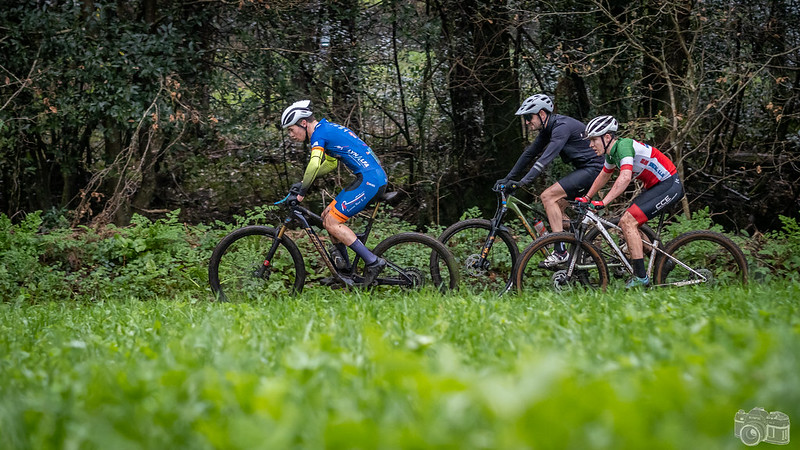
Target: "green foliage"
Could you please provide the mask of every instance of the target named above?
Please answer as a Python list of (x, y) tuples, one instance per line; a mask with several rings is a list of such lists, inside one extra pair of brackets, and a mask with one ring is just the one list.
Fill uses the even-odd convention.
[(189, 227), (179, 222), (176, 210), (163, 219), (152, 221), (140, 216), (134, 216), (132, 225), (125, 228), (110, 227), (99, 233), (91, 229), (73, 230), (63, 228), (41, 232), (42, 220), (40, 214), (30, 214), (19, 224), (13, 225), (5, 215), (0, 216), (0, 225), (4, 230), (0, 243), (2, 266), (0, 270), (0, 295), (3, 299), (34, 302), (59, 299), (66, 300), (71, 298), (91, 300), (116, 294), (144, 299), (174, 295), (179, 292), (192, 291), (198, 293), (207, 291), (207, 257), (222, 234), (212, 232), (205, 226)]
[[(692, 212), (691, 219), (687, 219), (683, 214), (674, 214), (671, 222), (665, 225), (665, 229), (662, 232), (662, 240), (667, 241), (674, 238), (680, 234), (690, 231), (699, 230), (708, 230), (718, 232), (724, 232), (724, 230), (719, 224), (714, 224), (709, 207), (705, 207)], [(654, 222), (653, 227), (658, 225)]]
[(364, 293), (314, 292), (300, 298), (246, 305), (227, 305), (164, 299), (142, 302), (116, 295), (91, 304), (45, 302), (36, 306), (0, 304), (0, 378), (0, 426), (4, 448), (349, 448), (612, 448), (616, 449), (733, 448), (741, 445), (733, 434), (733, 414), (757, 406), (800, 417), (800, 321), (800, 288), (792, 282), (720, 290), (694, 289), (578, 294), (566, 297), (533, 293), (501, 299), (465, 295), (442, 296), (416, 293), (378, 298)]
[(767, 233), (762, 238), (753, 240), (753, 245), (748, 246), (751, 255), (759, 259), (760, 264), (755, 273), (760, 278), (784, 277), (794, 280), (800, 280), (800, 226), (796, 219), (780, 215), (780, 219), (783, 225), (782, 229)]

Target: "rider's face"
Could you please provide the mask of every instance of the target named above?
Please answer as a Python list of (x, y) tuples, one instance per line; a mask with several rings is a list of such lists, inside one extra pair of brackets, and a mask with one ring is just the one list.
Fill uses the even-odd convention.
[(595, 136), (590, 138), (590, 146), (595, 152), (598, 156), (603, 154), (605, 152), (603, 140), (605, 137), (605, 135), (601, 136)]
[(291, 139), (298, 142), (303, 142), (306, 138), (306, 131), (303, 127), (296, 125), (292, 125), (287, 128), (288, 135)]
[(536, 131), (542, 128), (543, 122), (541, 118), (539, 113), (534, 114), (528, 114), (524, 115), (525, 122), (531, 131)]

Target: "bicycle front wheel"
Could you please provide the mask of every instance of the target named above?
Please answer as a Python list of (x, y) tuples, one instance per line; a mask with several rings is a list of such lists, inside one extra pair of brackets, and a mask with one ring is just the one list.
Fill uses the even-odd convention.
[(287, 237), (277, 238), (278, 230), (263, 226), (248, 226), (234, 231), (222, 239), (213, 251), (209, 266), (209, 279), (212, 290), (219, 301), (249, 301), (282, 295), (301, 293), (306, 275), (302, 255), (294, 242)]
[[(459, 271), (453, 256), (442, 243), (429, 236), (413, 232), (407, 232), (391, 236), (381, 242), (373, 249), (373, 253), (387, 261), (387, 266), (377, 278), (375, 289), (390, 292), (411, 289), (433, 288), (443, 292), (457, 287), (459, 279)], [(357, 271), (363, 274), (363, 261)]]
[(509, 232), (503, 229), (499, 230), (490, 250), (485, 256), (481, 257), (482, 252), (492, 227), (491, 221), (484, 219), (468, 219), (454, 224), (447, 228), (438, 238), (453, 255), (458, 265), (462, 284), (476, 291), (489, 291), (497, 293), (502, 292), (512, 276), (512, 270), (519, 256), (517, 244)]
[(673, 240), (666, 244), (664, 252), (668, 255), (662, 255), (657, 262), (655, 274), (655, 280), (657, 285), (670, 285), (679, 286), (697, 284), (719, 285), (738, 284), (743, 284), (747, 282), (748, 274), (748, 266), (744, 255), (740, 248), (731, 240), (720, 233), (706, 230), (700, 230), (681, 234)]
[[(515, 283), (519, 291), (536, 289), (541, 290), (569, 291), (578, 289), (600, 289), (605, 290), (608, 282), (608, 274), (605, 262), (599, 250), (593, 245), (585, 241), (579, 241), (572, 233), (564, 232), (546, 234), (532, 243), (524, 250), (515, 273)], [(568, 252), (569, 256), (563, 263), (552, 265), (545, 261), (558, 244), (562, 244)]]

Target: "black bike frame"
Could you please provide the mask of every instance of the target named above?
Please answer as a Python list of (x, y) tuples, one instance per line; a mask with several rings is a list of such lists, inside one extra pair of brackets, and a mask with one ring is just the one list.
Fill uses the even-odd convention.
[[(269, 276), (270, 263), (286, 231), (292, 222), (299, 224), (311, 241), (330, 272), (348, 286), (362, 282), (363, 278), (354, 274), (347, 276), (343, 275), (334, 265), (333, 259), (324, 246), (319, 236), (313, 227), (324, 228), (322, 217), (299, 205), (294, 205), (278, 230), (276, 238), (268, 251), (264, 262), (257, 272), (258, 277)], [(368, 220), (364, 232), (355, 235), (365, 245), (382, 202), (377, 202)], [(360, 259), (357, 254), (349, 267), (352, 272)]]
[[(509, 210), (513, 211), (520, 220), (530, 236), (534, 239), (540, 236), (534, 229), (524, 215), (520, 207), (523, 207), (532, 212), (533, 208), (512, 195), (507, 196), (504, 190), (499, 191), (498, 205), (495, 215), (491, 221), (492, 226), (480, 254), (480, 260), (483, 267), (479, 269), (487, 269), (489, 264), (487, 257), (496, 239), (498, 231), (506, 228), (502, 226), (502, 220)], [(542, 220), (532, 216), (533, 221)]]

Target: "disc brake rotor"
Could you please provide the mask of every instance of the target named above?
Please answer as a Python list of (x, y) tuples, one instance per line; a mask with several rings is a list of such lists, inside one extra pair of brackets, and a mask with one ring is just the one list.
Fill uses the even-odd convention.
[[(482, 263), (479, 254), (474, 254), (467, 257), (465, 263), (465, 271), (468, 275), (477, 277), (485, 275), (487, 271), (488, 267), (481, 267)], [(486, 263), (488, 264), (488, 260)]]

